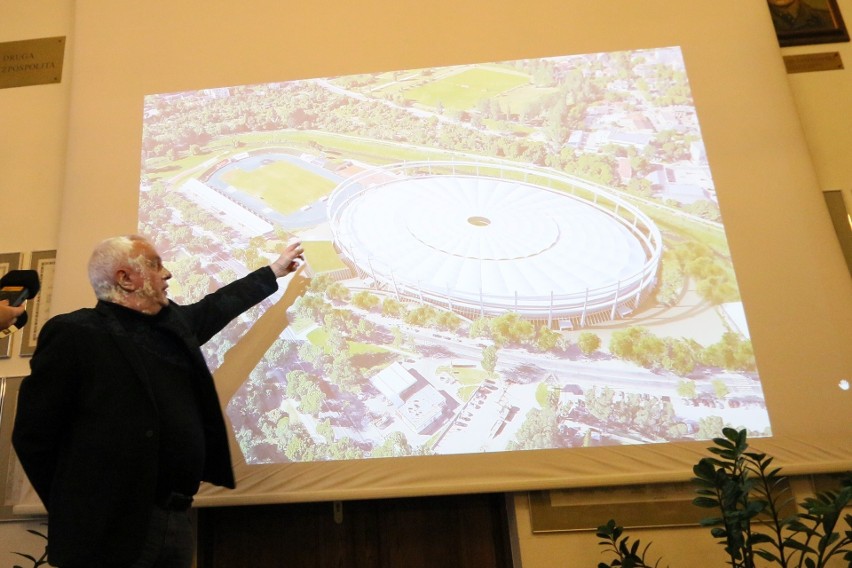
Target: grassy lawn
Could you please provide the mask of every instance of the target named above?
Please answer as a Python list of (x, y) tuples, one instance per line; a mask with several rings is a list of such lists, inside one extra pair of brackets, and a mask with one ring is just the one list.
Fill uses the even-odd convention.
[(305, 258), (309, 260), (311, 268), (317, 273), (321, 273), (346, 268), (346, 265), (341, 261), (339, 256), (336, 252), (331, 241), (308, 241), (303, 243), (305, 251)]
[[(387, 350), (375, 345), (352, 341), (347, 341), (350, 356), (362, 354), (385, 353)], [(307, 337), (312, 344), (322, 347), (326, 352), (330, 354), (330, 348), (328, 344), (328, 334), (324, 328), (317, 328), (309, 333)]]
[(555, 88), (542, 88), (527, 84), (519, 88), (512, 91), (510, 95), (505, 98), (503, 110), (513, 113), (521, 113), (530, 103), (541, 100), (543, 96), (556, 92)]
[(529, 78), (523, 75), (479, 68), (467, 70), (410, 90), (405, 93), (406, 98), (416, 101), (421, 104), (429, 106), (436, 106), (439, 102), (446, 108), (460, 110), (474, 108), (480, 100), (490, 98), (513, 88), (529, 83)]
[(480, 385), (488, 376), (486, 372), (480, 368), (468, 367), (443, 366), (436, 369), (436, 373), (446, 373), (454, 377), (461, 385), (458, 390), (458, 395), (461, 400), (468, 401)]
[(487, 378), (487, 373), (482, 369), (475, 367), (465, 367), (441, 366), (436, 369), (436, 373), (446, 373), (454, 377), (456, 381), (464, 385), (470, 385), (477, 386)]
[(332, 149), (342, 152), (348, 157), (354, 159), (361, 159), (370, 163), (385, 164), (405, 161), (422, 160), (427, 158), (436, 159), (449, 159), (456, 154), (439, 149), (434, 150), (425, 148), (415, 149), (407, 146), (380, 140), (371, 140), (315, 131), (312, 131), (304, 138), (318, 143), (327, 149)]
[(252, 171), (234, 170), (225, 175), (224, 179), (231, 185), (249, 194), (262, 199), (272, 208), (282, 213), (290, 213), (294, 212), (304, 205), (310, 203), (331, 192), (335, 185), (332, 181), (292, 164), (284, 162), (275, 162)]

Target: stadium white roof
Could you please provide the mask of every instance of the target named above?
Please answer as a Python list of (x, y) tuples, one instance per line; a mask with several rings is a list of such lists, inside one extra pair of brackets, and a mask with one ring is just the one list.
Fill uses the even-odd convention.
[(610, 295), (620, 281), (637, 275), (647, 260), (647, 254), (638, 238), (613, 216), (590, 203), (563, 193), (518, 181), (476, 176), (449, 175), (404, 178), (372, 187), (350, 200), (341, 213), (335, 228), (339, 246), (360, 269), (390, 286), (431, 295), (446, 295), (448, 302), (478, 303), (484, 298), (506, 309), (516, 305), (548, 304), (553, 297), (572, 295), (582, 301), (585, 291), (608, 287)]

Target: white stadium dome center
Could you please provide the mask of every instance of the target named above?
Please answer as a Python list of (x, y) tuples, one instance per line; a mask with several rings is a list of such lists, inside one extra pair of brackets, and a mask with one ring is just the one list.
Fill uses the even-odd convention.
[(580, 326), (604, 319), (615, 319), (635, 309), (655, 283), (662, 249), (659, 230), (643, 212), (600, 186), (541, 169), (458, 162), (422, 162), (391, 165), (364, 171), (338, 186), (327, 201), (335, 243), (346, 262), (373, 285), (403, 300), (413, 300), (447, 308), (467, 317), (515, 312), (529, 319)]

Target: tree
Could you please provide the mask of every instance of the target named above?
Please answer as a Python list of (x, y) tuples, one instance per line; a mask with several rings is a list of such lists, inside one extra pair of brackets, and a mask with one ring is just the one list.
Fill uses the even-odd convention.
[(552, 330), (546, 326), (542, 326), (539, 330), (536, 343), (539, 350), (545, 352), (554, 350), (560, 344), (561, 335), (557, 332)]
[(712, 439), (721, 437), (725, 426), (722, 418), (718, 416), (710, 416), (700, 418), (696, 435), (696, 439)]
[(450, 331), (457, 331), (462, 324), (461, 318), (455, 313), (448, 311), (442, 311), (437, 314), (435, 321), (439, 328)]
[(320, 274), (311, 279), (310, 283), (308, 287), (308, 291), (319, 294), (324, 294), (326, 290), (333, 282), (330, 276), (326, 274)]
[(712, 386), (714, 390), (716, 397), (720, 399), (724, 399), (730, 392), (730, 391), (727, 385), (723, 380), (717, 378), (712, 380)]
[(590, 332), (581, 332), (578, 338), (577, 343), (578, 347), (585, 356), (589, 356), (600, 348), (602, 342), (600, 338), (597, 334)]
[(326, 399), (326, 396), (317, 384), (312, 383), (306, 392), (302, 394), (300, 402), (300, 409), (307, 414), (315, 415), (319, 413)]
[(613, 333), (610, 342), (610, 352), (617, 357), (633, 362), (644, 367), (649, 368), (659, 365), (665, 350), (665, 343), (654, 335), (646, 328), (639, 326), (635, 326), (623, 330), (619, 330)]
[(332, 443), (334, 439), (334, 433), (333, 428), (329, 419), (325, 419), (317, 424), (316, 430), (318, 434), (324, 437), (327, 443)]
[(677, 394), (683, 398), (693, 400), (697, 395), (697, 387), (694, 381), (689, 379), (685, 379), (678, 382), (676, 389)]
[(471, 338), (484, 337), (491, 337), (491, 320), (485, 317), (479, 317), (472, 322), (469, 329), (469, 335)]
[(296, 306), (296, 312), (302, 317), (318, 322), (322, 322), (331, 311), (331, 307), (325, 301), (322, 296), (312, 293), (308, 293), (298, 299)]
[(515, 440), (507, 445), (507, 450), (550, 449), (559, 446), (559, 431), (555, 411), (551, 408), (538, 409), (534, 408), (529, 411), (524, 422), (519, 429)]
[(352, 364), (347, 352), (339, 353), (334, 354), (329, 375), (329, 379), (343, 391), (353, 393), (358, 393), (362, 390), (359, 382), (361, 377), (357, 370)]
[(513, 343), (520, 343), (532, 340), (535, 335), (535, 329), (532, 323), (524, 319), (518, 313), (511, 312), (501, 315), (493, 319), (490, 326), (492, 336), (495, 341), (502, 345)]
[(403, 320), (411, 325), (426, 326), (435, 320), (437, 315), (437, 311), (434, 307), (426, 305), (421, 305), (408, 312)]
[(386, 438), (381, 445), (373, 449), (370, 457), (399, 457), (412, 455), (412, 449), (405, 435), (401, 432), (395, 431)]
[(481, 366), (489, 375), (493, 376), (495, 372), (498, 358), (497, 347), (493, 345), (489, 345), (482, 349), (482, 355)]
[(405, 309), (404, 305), (400, 302), (393, 298), (388, 297), (383, 300), (382, 305), (382, 315), (393, 317), (399, 317), (404, 313)]
[(689, 340), (664, 338), (665, 350), (660, 364), (665, 368), (672, 371), (681, 376), (687, 375), (693, 371), (699, 359), (702, 347), (693, 340)]
[(376, 295), (368, 291), (359, 291), (352, 296), (352, 304), (357, 307), (368, 311), (379, 305), (380, 301)]
[(286, 376), (287, 382), (287, 388), (286, 392), (288, 398), (299, 400), (306, 389), (306, 385), (309, 385), (313, 382), (311, 377), (306, 371), (295, 369), (288, 372)]
[(731, 370), (738, 370), (751, 371), (755, 369), (755, 361), (751, 341), (744, 338), (736, 332), (729, 331), (724, 333), (720, 341), (707, 347), (700, 357), (705, 364)]
[(330, 300), (343, 302), (349, 300), (351, 291), (342, 284), (338, 282), (333, 282), (326, 288), (326, 295)]
[(615, 394), (614, 390), (609, 387), (604, 387), (602, 391), (598, 393), (597, 387), (592, 387), (591, 389), (587, 389), (584, 394), (585, 402), (587, 408), (590, 414), (606, 425), (608, 423), (614, 407), (613, 403)]

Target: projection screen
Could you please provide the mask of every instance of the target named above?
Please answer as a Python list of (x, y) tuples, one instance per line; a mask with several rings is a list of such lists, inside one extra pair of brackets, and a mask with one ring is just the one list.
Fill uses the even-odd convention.
[(259, 464), (655, 443), (720, 437), (722, 424), (747, 428), (754, 438), (771, 432), (704, 145), (680, 48), (673, 47), (389, 72), (154, 95), (145, 98), (139, 232), (150, 236), (174, 275), (173, 300), (185, 304), (267, 262), (289, 238), (304, 243), (306, 264), (285, 289), (233, 323), (204, 347), (210, 368), (217, 370), (249, 326), (279, 302), (290, 304), (277, 332), (264, 337), (264, 358), (233, 382), (221, 378), (218, 385), (246, 463)]

